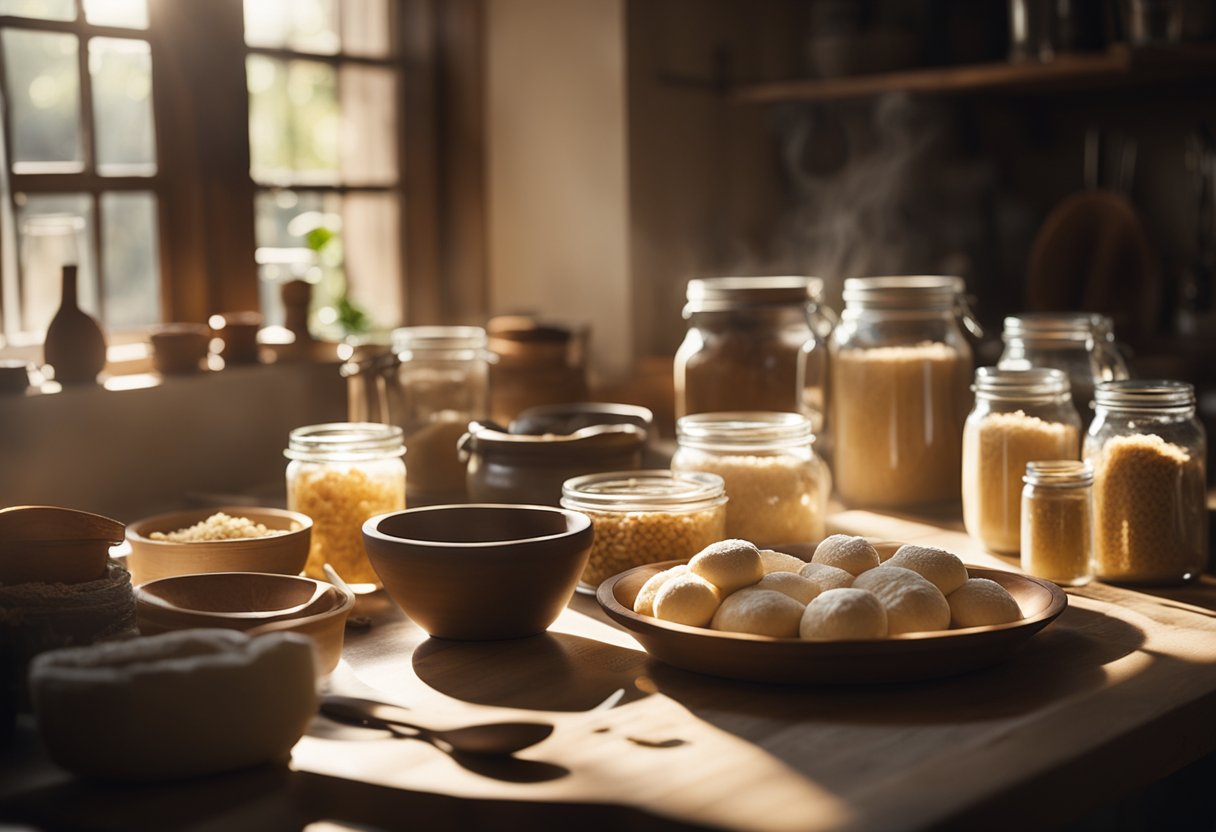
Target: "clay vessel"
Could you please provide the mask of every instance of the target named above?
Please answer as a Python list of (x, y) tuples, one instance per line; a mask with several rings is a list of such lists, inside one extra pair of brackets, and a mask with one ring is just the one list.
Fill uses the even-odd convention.
[(62, 273), (62, 298), (60, 307), (48, 327), (44, 343), (44, 360), (53, 367), (55, 380), (64, 385), (94, 383), (106, 364), (106, 341), (101, 327), (94, 318), (79, 308), (77, 300), (77, 265), (64, 265)]

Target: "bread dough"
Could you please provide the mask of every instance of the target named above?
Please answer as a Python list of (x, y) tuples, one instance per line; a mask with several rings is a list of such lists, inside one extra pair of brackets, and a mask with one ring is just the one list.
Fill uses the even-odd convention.
[(944, 595), (948, 595), (960, 587), (968, 578), (968, 573), (961, 559), (949, 552), (935, 547), (906, 544), (901, 547), (884, 565), (904, 567), (918, 573), (935, 585)]
[(799, 574), (817, 584), (822, 592), (830, 589), (851, 587), (854, 581), (854, 576), (850, 573), (837, 567), (814, 563), (809, 563), (801, 569)]
[(995, 581), (984, 578), (970, 578), (947, 597), (951, 615), (952, 625), (958, 628), (996, 625), (1012, 623), (1022, 619), (1023, 615), (1016, 601), (1005, 588)]
[(880, 561), (877, 551), (866, 538), (840, 534), (835, 534), (824, 539), (816, 549), (811, 562), (840, 568), (855, 576), (880, 565)]
[(663, 583), (656, 594), (653, 606), (655, 617), (665, 621), (699, 627), (708, 626), (721, 602), (721, 593), (718, 587), (690, 571), (673, 576)]
[(661, 571), (651, 576), (641, 587), (634, 601), (633, 610), (636, 613), (649, 616), (654, 616), (654, 601), (660, 587), (668, 580), (676, 575), (688, 572), (688, 566), (683, 563), (665, 570)]
[(880, 599), (869, 591), (853, 588), (840, 588), (824, 591), (808, 605), (800, 620), (799, 635), (805, 639), (874, 639), (886, 637), (888, 629), (887, 613)]
[(777, 637), (797, 637), (800, 622), (804, 609), (804, 605), (786, 594), (772, 590), (749, 587), (737, 591), (726, 597), (713, 617), (711, 627), (716, 630)]
[(805, 605), (822, 591), (818, 584), (811, 580), (793, 572), (777, 571), (765, 575), (753, 588), (761, 590), (770, 590), (782, 593)]
[(951, 616), (950, 607), (945, 597), (936, 586), (918, 573), (898, 566), (884, 565), (866, 572), (856, 578), (853, 584), (854, 588), (869, 590), (879, 597), (887, 613), (888, 635), (943, 630), (949, 627)]
[(797, 573), (807, 563), (801, 559), (789, 554), (769, 549), (762, 549), (759, 551), (764, 569), (766, 574), (779, 571)]
[(748, 541), (737, 539), (728, 539), (709, 544), (689, 561), (690, 571), (715, 585), (724, 596), (736, 590), (758, 582), (765, 574), (758, 548)]

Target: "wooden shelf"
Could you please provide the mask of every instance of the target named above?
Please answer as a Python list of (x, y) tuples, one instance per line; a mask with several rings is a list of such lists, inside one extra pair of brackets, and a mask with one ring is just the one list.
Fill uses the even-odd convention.
[(805, 79), (734, 85), (727, 90), (727, 98), (734, 103), (773, 103), (787, 101), (823, 101), (863, 97), (890, 91), (933, 93), (1060, 91), (1178, 80), (1216, 75), (1216, 44), (1184, 44), (1168, 47), (1142, 47), (1133, 49), (1118, 43), (1103, 53), (1085, 54), (1063, 54), (1047, 62), (998, 63), (918, 69), (827, 79)]

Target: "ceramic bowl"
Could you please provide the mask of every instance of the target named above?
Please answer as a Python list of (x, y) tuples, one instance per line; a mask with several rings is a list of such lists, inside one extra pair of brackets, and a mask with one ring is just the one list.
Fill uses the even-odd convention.
[(300, 576), (243, 572), (181, 575), (155, 580), (136, 587), (136, 616), (141, 635), (151, 635), (181, 629), (219, 628), (243, 631), (253, 635), (270, 632), (295, 632), (312, 637), (317, 647), (319, 672), (329, 674), (336, 666), (341, 654), (345, 623), (355, 603), (355, 595), (326, 582)]
[(554, 507), (494, 504), (427, 506), (373, 517), (362, 526), (365, 549), (388, 594), (412, 620), (433, 637), (467, 640), (487, 640), (523, 637), (544, 632), (570, 600), (587, 561), (593, 537), (590, 519), (581, 513)]
[[(282, 509), (240, 506), (224, 506), (171, 512), (136, 521), (127, 527), (126, 537), (132, 549), (127, 564), (135, 584), (177, 575), (222, 572), (257, 572), (296, 575), (303, 569), (308, 556), (313, 521), (307, 515)], [(193, 526), (218, 512), (241, 517), (287, 533), (267, 537), (195, 542), (174, 542), (151, 539), (153, 532), (169, 532)]]

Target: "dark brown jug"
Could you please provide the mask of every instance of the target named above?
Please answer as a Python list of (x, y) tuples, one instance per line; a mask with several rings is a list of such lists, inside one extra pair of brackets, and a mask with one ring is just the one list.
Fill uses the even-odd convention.
[(62, 298), (60, 307), (48, 327), (44, 343), (44, 358), (54, 369), (54, 379), (64, 385), (94, 383), (106, 364), (106, 341), (101, 328), (96, 320), (79, 308), (77, 301), (77, 265), (64, 265), (62, 273)]

